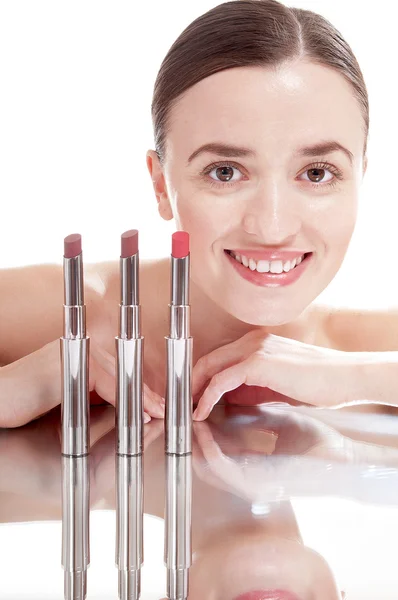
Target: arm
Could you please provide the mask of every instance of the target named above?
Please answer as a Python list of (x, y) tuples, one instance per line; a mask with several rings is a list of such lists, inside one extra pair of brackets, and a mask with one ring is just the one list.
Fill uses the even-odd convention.
[[(6, 365), (41, 348), (48, 343), (62, 336), (63, 322), (63, 272), (62, 265), (35, 265), (20, 268), (4, 269), (0, 271), (0, 365)], [(97, 265), (86, 265), (85, 270), (85, 302), (87, 306), (87, 327), (90, 329), (93, 319), (98, 319), (96, 307), (100, 298)]]
[(376, 310), (368, 309), (331, 309), (323, 306), (319, 307), (321, 336), (319, 345), (324, 345), (331, 348), (351, 352), (381, 352), (398, 350), (398, 308), (389, 308)]

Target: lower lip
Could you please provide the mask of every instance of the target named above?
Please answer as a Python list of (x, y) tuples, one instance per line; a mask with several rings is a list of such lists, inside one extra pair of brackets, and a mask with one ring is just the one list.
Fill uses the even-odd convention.
[(266, 590), (262, 591), (254, 591), (246, 593), (234, 599), (235, 600), (299, 600), (299, 598), (294, 594), (288, 591), (282, 590)]
[(283, 272), (279, 274), (271, 273), (260, 273), (255, 270), (253, 271), (239, 262), (228, 253), (224, 252), (234, 268), (243, 278), (258, 286), (268, 286), (272, 287), (289, 285), (295, 282), (304, 273), (312, 258), (312, 253), (307, 254), (300, 264), (288, 272)]

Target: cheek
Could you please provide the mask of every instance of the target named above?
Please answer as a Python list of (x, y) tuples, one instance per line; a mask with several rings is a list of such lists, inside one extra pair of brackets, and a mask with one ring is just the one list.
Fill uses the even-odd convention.
[(334, 254), (337, 256), (346, 251), (355, 227), (357, 216), (357, 198), (355, 193), (341, 195), (331, 199), (331, 203), (328, 207), (320, 208), (314, 212), (311, 221), (318, 238), (322, 240), (327, 252)]
[(181, 189), (175, 197), (175, 216), (179, 228), (184, 229), (190, 232), (192, 249), (196, 247), (202, 251), (206, 251), (213, 243), (223, 239), (229, 232), (237, 227), (239, 223), (239, 216), (235, 210), (231, 210), (230, 205), (225, 199), (212, 198), (209, 194), (205, 194), (197, 192), (185, 195)]

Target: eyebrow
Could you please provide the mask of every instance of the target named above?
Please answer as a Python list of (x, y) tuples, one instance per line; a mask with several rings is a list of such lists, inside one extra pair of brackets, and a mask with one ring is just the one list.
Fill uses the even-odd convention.
[[(201, 146), (191, 154), (188, 160), (188, 165), (198, 156), (203, 153), (212, 153), (222, 157), (254, 157), (256, 154), (254, 150), (243, 147), (220, 143), (208, 143)], [(329, 140), (317, 143), (313, 145), (302, 147), (295, 152), (295, 156), (313, 157), (340, 151), (342, 151), (348, 158), (352, 166), (354, 158), (353, 153), (337, 141)]]

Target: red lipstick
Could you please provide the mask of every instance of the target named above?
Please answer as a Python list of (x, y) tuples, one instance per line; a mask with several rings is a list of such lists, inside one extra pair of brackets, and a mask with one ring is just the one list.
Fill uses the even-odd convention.
[(178, 258), (182, 259), (187, 257), (189, 253), (189, 234), (184, 231), (177, 231), (172, 236), (172, 255), (174, 258)]

